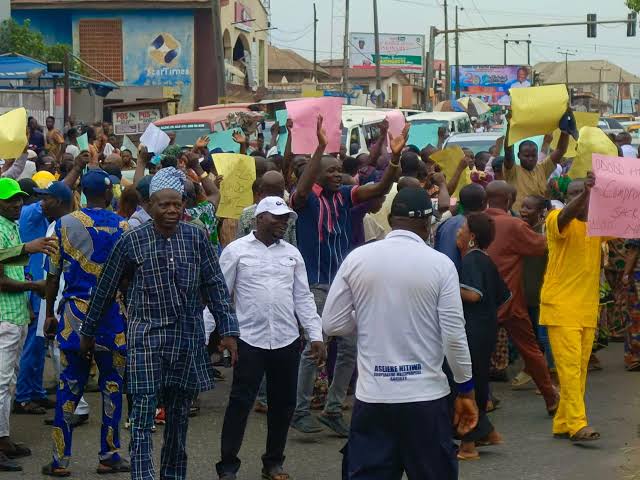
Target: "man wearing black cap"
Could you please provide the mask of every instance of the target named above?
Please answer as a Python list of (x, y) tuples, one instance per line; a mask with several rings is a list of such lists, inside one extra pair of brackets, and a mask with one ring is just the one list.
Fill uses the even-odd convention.
[[(62, 369), (60, 377), (52, 436), (53, 443), (52, 462), (43, 467), (42, 473), (53, 476), (68, 476), (71, 453), (73, 414), (82, 395), (88, 379), (90, 363), (87, 358), (80, 355), (80, 328), (88, 310), (91, 293), (96, 287), (98, 279), (114, 245), (128, 227), (123, 219), (107, 209), (113, 197), (111, 180), (104, 170), (94, 169), (88, 171), (81, 179), (82, 190), (87, 200), (87, 207), (63, 217), (56, 222), (54, 237), (58, 240), (58, 253), (50, 258), (46, 292), (46, 310), (45, 333), (52, 338), (55, 334), (60, 345)], [(100, 373), (99, 383), (103, 398), (103, 409), (98, 473), (126, 472), (130, 470), (129, 463), (120, 456), (119, 426), (122, 408), (122, 390), (126, 353), (124, 307), (114, 300), (105, 309), (102, 327), (96, 334), (97, 347), (94, 357)], [(61, 313), (59, 326), (54, 310), (61, 274), (65, 282), (59, 309)]]
[(425, 244), (430, 234), (432, 206), (426, 190), (417, 188), (405, 188), (398, 193), (393, 202), (389, 220), (393, 230), (385, 239), (356, 249), (343, 262), (330, 289), (323, 315), (324, 334), (341, 336), (356, 332), (358, 352), (358, 382), (345, 463), (349, 480), (402, 478), (403, 471), (410, 478), (425, 480), (457, 480), (456, 448), (453, 442), (447, 398), (450, 388), (442, 368), (445, 355), (453, 372), (459, 393), (455, 403), (455, 419), (460, 435), (469, 431), (477, 424), (478, 412), (474, 397), (470, 354), (467, 343), (457, 271), (452, 261)]
[[(46, 348), (43, 335), (37, 332), (38, 322), (34, 321), (30, 323), (20, 362), (20, 369), (17, 381), (14, 414), (44, 414), (46, 409), (51, 409), (55, 408), (55, 402), (49, 399), (43, 386), (43, 377)], [(71, 189), (62, 182), (53, 182), (45, 189), (33, 189), (34, 195), (41, 196), (41, 200), (23, 207), (19, 221), (19, 226), (21, 239), (26, 242), (45, 237), (49, 224), (70, 212), (73, 198)], [(25, 269), (25, 275), (32, 280), (37, 281), (44, 280), (44, 266), (45, 258), (43, 254), (35, 254), (30, 256), (28, 265)], [(38, 318), (42, 298), (35, 292), (30, 292), (30, 301), (32, 310), (36, 319)]]
[(148, 212), (149, 208), (149, 192), (152, 176), (153, 175), (147, 175), (138, 182), (135, 187), (141, 199), (139, 207), (134, 214), (130, 217), (128, 221), (130, 228), (134, 228), (152, 219)]

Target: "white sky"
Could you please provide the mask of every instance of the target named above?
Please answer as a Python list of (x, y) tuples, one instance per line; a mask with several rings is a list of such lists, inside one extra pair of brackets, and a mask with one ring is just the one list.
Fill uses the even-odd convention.
[[(626, 25), (598, 25), (597, 39), (588, 39), (585, 26), (509, 30), (461, 34), (460, 64), (503, 64), (503, 40), (507, 33), (511, 39), (526, 39), (530, 33), (532, 42), (531, 62), (564, 60), (564, 56), (557, 53), (559, 48), (578, 52), (571, 59), (604, 59), (617, 64), (631, 72), (640, 75), (640, 37), (626, 37)], [(516, 24), (585, 21), (587, 13), (596, 13), (599, 20), (624, 19), (628, 12), (623, 0), (508, 0), (449, 0), (450, 29), (453, 25), (456, 4), (465, 9), (460, 14), (460, 27)], [(313, 0), (271, 0), (272, 26), (279, 28), (271, 32), (272, 43), (279, 47), (292, 49), (309, 59), (313, 59)], [(439, 29), (444, 27), (443, 0), (378, 0), (380, 33), (428, 34), (429, 26), (435, 24)], [(333, 44), (333, 58), (342, 57), (342, 37), (344, 30), (344, 18), (332, 18), (332, 4), (336, 16), (344, 15), (344, 0), (316, 0), (318, 15), (318, 59), (330, 58)], [(351, 0), (350, 15), (350, 32), (373, 32), (372, 0)], [(510, 45), (507, 52), (509, 64), (526, 63), (526, 44)], [(444, 59), (444, 36), (437, 36), (436, 58)], [(454, 41), (450, 36), (450, 60), (454, 63)], [(334, 35), (331, 39), (332, 22)]]

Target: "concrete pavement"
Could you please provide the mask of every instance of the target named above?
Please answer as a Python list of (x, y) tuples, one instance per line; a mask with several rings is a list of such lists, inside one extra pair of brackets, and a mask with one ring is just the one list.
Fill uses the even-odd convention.
[[(505, 445), (481, 449), (482, 460), (460, 464), (461, 480), (602, 480), (640, 480), (640, 373), (626, 373), (622, 365), (622, 345), (614, 344), (598, 353), (605, 370), (589, 375), (587, 401), (590, 421), (603, 435), (602, 441), (580, 448), (565, 440), (554, 440), (551, 436), (551, 421), (546, 415), (543, 399), (532, 390), (512, 392), (507, 384), (493, 384), (494, 392), (502, 401), (502, 406), (492, 416), (492, 421), (505, 438)], [(190, 479), (215, 479), (214, 465), (219, 455), (219, 437), (230, 384), (229, 380), (218, 384), (217, 390), (201, 395), (201, 415), (191, 420), (188, 443)], [(339, 480), (341, 456), (338, 452), (345, 442), (328, 432), (309, 436), (291, 430), (287, 453), (286, 467), (294, 480)], [(42, 425), (43, 417), (12, 416), (13, 440), (28, 443), (35, 454), (31, 457), (19, 460), (26, 470), (21, 473), (0, 473), (0, 479), (41, 479), (40, 468), (50, 458), (50, 428)], [(73, 478), (86, 479), (104, 478), (96, 474), (99, 426), (99, 394), (91, 393), (88, 398), (92, 408), (90, 423), (77, 429), (74, 436)], [(253, 413), (250, 418), (243, 448), (240, 455), (244, 463), (238, 480), (260, 480), (260, 460), (266, 436), (266, 416)], [(162, 439), (162, 426), (153, 438), (158, 458)], [(128, 432), (123, 430), (122, 441), (125, 452), (129, 439)], [(123, 474), (109, 478), (129, 478)]]

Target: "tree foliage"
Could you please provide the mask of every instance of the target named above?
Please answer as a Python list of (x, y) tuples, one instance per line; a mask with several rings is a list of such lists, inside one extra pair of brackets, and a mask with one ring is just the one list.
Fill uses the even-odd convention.
[(26, 19), (22, 25), (12, 19), (8, 19), (3, 21), (0, 25), (0, 54), (11, 53), (18, 53), (44, 62), (53, 61), (63, 61), (65, 52), (71, 52), (71, 46), (63, 44), (48, 44), (41, 33), (31, 28), (30, 20)]
[(628, 8), (637, 12), (640, 11), (640, 0), (626, 0), (626, 4)]

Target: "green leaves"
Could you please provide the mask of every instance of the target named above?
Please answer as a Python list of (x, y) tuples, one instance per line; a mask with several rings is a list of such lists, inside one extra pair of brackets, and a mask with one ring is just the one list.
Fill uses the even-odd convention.
[(65, 51), (71, 51), (71, 46), (62, 44), (57, 44), (51, 45), (46, 43), (42, 34), (36, 30), (32, 29), (30, 25), (30, 20), (26, 19), (22, 25), (12, 19), (8, 19), (3, 21), (0, 25), (0, 53), (16, 53), (31, 57), (44, 62), (51, 61), (63, 61), (64, 57)]
[(628, 8), (637, 12), (640, 12), (640, 0), (626, 0), (626, 4)]

